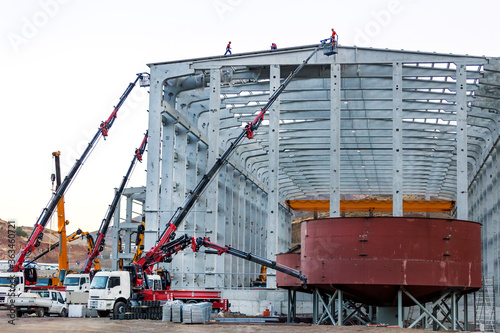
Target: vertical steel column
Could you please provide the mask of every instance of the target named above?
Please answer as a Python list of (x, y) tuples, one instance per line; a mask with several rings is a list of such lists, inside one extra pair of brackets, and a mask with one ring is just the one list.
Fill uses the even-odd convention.
[[(246, 196), (246, 177), (240, 174), (239, 173), (238, 180), (239, 178), (238, 193), (239, 204), (238, 217), (238, 229), (237, 233), (238, 243), (238, 248), (243, 249), (243, 251), (246, 251), (245, 242), (245, 237), (248, 237), (249, 235), (246, 231), (246, 203), (247, 205)], [(245, 288), (245, 279), (246, 275), (245, 266), (245, 260), (238, 260), (238, 274), (237, 285)]]
[[(253, 220), (251, 219), (252, 209), (252, 201), (250, 195), (251, 195), (252, 183), (245, 178), (244, 195), (245, 203), (245, 214), (243, 236), (243, 243), (244, 251), (248, 252), (252, 252), (253, 246), (253, 240), (255, 239), (254, 224)], [(244, 260), (244, 286), (249, 288), (250, 284), (250, 280), (254, 280), (257, 276), (250, 276), (247, 274), (251, 273), (250, 264), (251, 262), (247, 260)]]
[[(220, 140), (219, 136), (220, 128), (220, 69), (210, 69), (210, 90), (208, 135), (208, 161), (207, 165), (213, 165), (219, 156), (219, 152)], [(211, 198), (207, 202), (208, 211), (212, 211), (212, 215), (207, 215), (206, 226), (207, 231), (212, 233), (211, 239), (218, 242), (218, 233), (221, 232), (218, 228), (219, 208), (219, 179), (223, 179), (220, 173), (214, 177), (214, 181), (207, 187), (207, 198)], [(223, 258), (218, 256), (207, 256), (206, 266), (209, 273), (209, 268), (213, 267), (213, 272), (223, 271)], [(219, 279), (214, 275), (206, 275), (206, 286), (214, 287), (215, 286), (221, 286)], [(223, 167), (220, 172), (223, 173)]]
[[(206, 223), (205, 223), (207, 216), (212, 216), (214, 212), (208, 212), (206, 193), (203, 193), (195, 204), (194, 221), (194, 228), (193, 237), (206, 237), (212, 235), (207, 232)], [(196, 171), (196, 183), (198, 183), (206, 172), (207, 164), (207, 146), (197, 139), (197, 145), (196, 164), (194, 167)], [(194, 271), (197, 272), (206, 272), (207, 270), (206, 265), (207, 261), (204, 253), (193, 253)], [(205, 275), (197, 274), (194, 278), (194, 283), (196, 287), (201, 287), (205, 286)], [(211, 269), (212, 273), (214, 270), (213, 263), (212, 261)]]
[[(173, 167), (173, 183), (172, 204), (171, 211), (166, 214), (172, 216), (174, 208), (181, 206), (185, 199), (187, 190), (186, 185), (186, 165), (187, 161), (186, 157), (187, 153), (187, 129), (179, 124), (175, 125), (174, 153), (175, 151)], [(179, 255), (173, 256), (171, 273), (173, 286), (178, 287), (186, 287), (186, 279), (187, 275), (184, 274), (187, 268), (183, 252)], [(186, 219), (178, 226), (179, 234), (183, 233), (187, 223)]]
[(119, 247), (118, 249), (120, 233), (119, 235), (120, 227), (120, 217), (121, 197), (117, 205), (113, 219), (112, 236), (113, 234), (112, 245), (112, 258), (113, 256), (112, 265), (112, 270), (114, 271), (118, 270), (119, 252)]
[[(194, 189), (197, 183), (197, 177), (196, 172), (198, 139), (193, 135), (188, 132), (186, 140), (185, 175), (185, 184), (186, 182), (185, 191), (186, 195), (192, 190)], [(196, 276), (193, 272), (203, 272), (204, 268), (203, 264), (200, 266), (195, 266), (194, 262), (195, 258), (195, 253), (191, 251), (182, 251), (176, 255), (181, 255), (183, 263), (183, 273), (186, 274), (185, 283), (186, 287), (194, 287)], [(193, 235), (196, 229), (196, 220), (195, 222), (196, 213), (194, 212), (188, 214), (183, 224), (184, 225), (184, 229), (188, 234)]]
[[(232, 201), (231, 219), (230, 223), (231, 227), (231, 240), (229, 244), (234, 244), (234, 247), (241, 248), (238, 240), (239, 224), (238, 212), (239, 210), (239, 174), (238, 170), (234, 169), (230, 176), (232, 179), (231, 197)], [(231, 267), (230, 272), (231, 282), (230, 287), (238, 287), (238, 266), (242, 259), (235, 257), (231, 257)]]
[(469, 294), (465, 294), (462, 298), (464, 301), (464, 331), (468, 331), (469, 329)]
[(318, 324), (319, 314), (319, 299), (318, 290), (316, 287), (313, 292), (313, 324)]
[(403, 94), (402, 63), (396, 61), (393, 65), (393, 143), (393, 216), (403, 216), (403, 155), (402, 148), (403, 134), (402, 123), (403, 113), (402, 108), (403, 104), (402, 97)]
[[(260, 250), (260, 232), (261, 234), (260, 225), (260, 220), (258, 216), (257, 187), (255, 184), (252, 184), (251, 191), (251, 213), (250, 211), (252, 229), (251, 232), (252, 236), (251, 237), (251, 247), (250, 252), (255, 254), (261, 255)], [(250, 272), (254, 273), (258, 272), (257, 264), (251, 261), (250, 266)], [(256, 279), (256, 275), (252, 278)]]
[(450, 318), (451, 320), (452, 326), (452, 330), (456, 331), (457, 313), (457, 303), (456, 292), (452, 292), (451, 297), (451, 310), (450, 308), (451, 314)]
[[(498, 181), (500, 168), (499, 167), (500, 160), (498, 154), (498, 148), (495, 147), (492, 152), (492, 166), (491, 175), (493, 176), (491, 180), (492, 186), (492, 191), (493, 203), (492, 207), (493, 211), (492, 214), (494, 218), (494, 242), (497, 254), (500, 250), (500, 221), (499, 214), (500, 194), (500, 190), (498, 187)], [(500, 276), (500, 264), (497, 258), (494, 262), (493, 272), (492, 276)], [(500, 279), (494, 279), (494, 289), (497, 290), (500, 285)]]
[(161, 113), (163, 110), (162, 104), (163, 82), (163, 73), (155, 67), (151, 67), (150, 78), (151, 81), (149, 99), (148, 128), (147, 180), (146, 196), (145, 203), (146, 220), (145, 225), (145, 236), (144, 243), (146, 251), (155, 245), (156, 238), (156, 234), (159, 228), (159, 209), (160, 199), (158, 194), (160, 189), (160, 158), (161, 160), (160, 152), (162, 117)]
[(403, 292), (400, 288), (400, 290), (398, 290), (398, 325), (399, 327), (403, 327), (403, 311), (402, 296)]
[[(174, 145), (175, 139), (175, 120), (166, 114), (163, 117), (162, 138), (161, 183), (159, 194), (160, 199), (159, 218), (160, 229), (163, 230), (173, 214), (173, 194), (175, 181), (174, 180), (174, 162), (175, 150)], [(172, 270), (172, 263), (162, 263), (161, 266), (171, 272)], [(154, 243), (158, 238), (158, 231), (151, 230), (150, 234), (154, 239)], [(147, 219), (146, 224), (145, 241), (147, 234)], [(145, 244), (145, 250), (150, 249), (152, 245), (147, 247)]]
[[(268, 199), (267, 194), (258, 188), (257, 187), (258, 199), (258, 213), (260, 221), (259, 223), (261, 228), (260, 241), (260, 246), (259, 255), (265, 257), (267, 252), (267, 245), (268, 225), (267, 221), (268, 215)], [(270, 274), (269, 270), (267, 270), (267, 274)], [(258, 266), (257, 269), (260, 270), (260, 266)]]
[(466, 65), (457, 63), (456, 74), (456, 101), (457, 123), (457, 201), (457, 219), (468, 220), (468, 184), (467, 161), (467, 81)]
[(337, 325), (339, 326), (343, 326), (343, 291), (339, 290), (338, 289), (337, 300), (338, 308), (337, 321)]
[(488, 245), (488, 252), (483, 253), (483, 261), (486, 262), (487, 270), (483, 272), (486, 275), (493, 275), (496, 271), (496, 267), (498, 264), (498, 248), (496, 238), (498, 219), (495, 213), (495, 206), (497, 205), (496, 194), (498, 190), (494, 186), (493, 171), (495, 162), (494, 159), (494, 150), (492, 153), (487, 159), (484, 165), (485, 186), (483, 190), (485, 194), (483, 200), (485, 204), (485, 208), (483, 224), (487, 226), (487, 233), (484, 233), (485, 236), (482, 241)]
[[(269, 186), (268, 201), (267, 236), (266, 244), (267, 248), (266, 258), (274, 260), (279, 248), (279, 234), (281, 233), (279, 219), (279, 132), (280, 110), (280, 98), (278, 98), (269, 110), (269, 150), (268, 154), (269, 158)], [(270, 65), (270, 96), (280, 87), (280, 65)], [(276, 288), (276, 280), (275, 276), (267, 277), (267, 288)], [(275, 274), (275, 271), (267, 267), (267, 274)]]
[[(232, 244), (232, 220), (233, 216), (232, 213), (233, 196), (232, 198), (233, 189), (232, 185), (233, 181), (233, 175), (234, 169), (231, 165), (227, 164), (224, 166), (225, 172), (225, 176), (223, 186), (224, 191), (225, 195), (224, 200), (222, 200), (224, 206), (223, 211), (223, 215), (218, 217), (220, 218), (219, 222), (222, 226), (222, 221), (224, 224), (223, 231), (224, 237), (223, 242), (217, 242), (220, 244)], [(232, 287), (231, 283), (232, 277), (232, 264), (237, 258), (230, 256), (226, 256), (224, 262), (224, 287)]]
[(341, 73), (340, 64), (332, 64), (330, 67), (330, 79), (331, 83), (330, 92), (330, 106), (331, 110), (330, 119), (330, 208), (329, 217), (340, 217), (340, 137), (341, 115)]

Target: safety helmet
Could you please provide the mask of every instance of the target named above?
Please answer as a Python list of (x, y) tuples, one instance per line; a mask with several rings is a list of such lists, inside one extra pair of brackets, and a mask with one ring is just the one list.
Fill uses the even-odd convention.
[(228, 42), (231, 43), (231, 41)]
[(330, 29), (333, 31), (334, 31), (334, 28)]

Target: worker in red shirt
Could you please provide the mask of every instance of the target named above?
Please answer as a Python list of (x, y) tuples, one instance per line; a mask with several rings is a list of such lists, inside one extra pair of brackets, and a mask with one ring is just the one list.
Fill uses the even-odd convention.
[(277, 48), (277, 47), (276, 43), (272, 43), (271, 46), (271, 50), (276, 50)]
[(226, 47), (226, 51), (224, 55), (224, 56), (227, 55), (228, 52), (231, 56), (232, 52), (231, 54), (231, 41), (229, 41)]
[(332, 30), (332, 34), (331, 38), (333, 42), (334, 40), (335, 42), (337, 35), (335, 31), (334, 28), (330, 29)]

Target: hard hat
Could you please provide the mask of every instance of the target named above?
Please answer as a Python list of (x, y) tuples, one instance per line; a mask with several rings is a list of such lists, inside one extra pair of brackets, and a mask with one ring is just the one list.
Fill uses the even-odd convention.
[(330, 29), (333, 31), (334, 31), (334, 28)]
[(231, 41), (228, 42), (231, 43)]

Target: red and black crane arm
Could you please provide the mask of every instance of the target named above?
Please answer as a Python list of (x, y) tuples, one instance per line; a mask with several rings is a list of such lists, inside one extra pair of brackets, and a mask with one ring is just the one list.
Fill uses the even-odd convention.
[(105, 245), (105, 237), (109, 226), (115, 211), (128, 181), (129, 180), (135, 166), (137, 160), (142, 161), (142, 156), (147, 146), (148, 132), (147, 130), (139, 148), (135, 150), (134, 155), (126, 174), (125, 174), (119, 188), (115, 191), (115, 195), (111, 204), (109, 207), (105, 217), (102, 222), (99, 230), (96, 236), (97, 236), (95, 243), (92, 250), (89, 254), (82, 268), (82, 273), (89, 273), (95, 258), (101, 253)]
[(258, 129), (262, 122), (265, 114), (270, 107), (274, 103), (290, 82), (297, 74), (320, 49), (324, 47), (324, 43), (320, 43), (315, 49), (283, 82), (275, 92), (271, 96), (266, 104), (254, 120), (246, 125), (239, 136), (234, 140), (222, 155), (218, 158), (210, 169), (202, 178), (195, 188), (189, 192), (182, 205), (178, 207), (166, 226), (155, 245), (143, 256), (135, 263), (140, 266), (144, 270), (158, 262), (164, 257), (161, 252), (164, 245), (175, 237), (175, 231), (188, 214), (198, 199), (218, 172), (227, 162), (231, 155), (245, 137), (252, 139), (254, 131)]
[(226, 245), (221, 245), (211, 242), (209, 238), (204, 238), (200, 237), (196, 238), (194, 236), (191, 240), (191, 247), (194, 252), (198, 252), (201, 246), (208, 247), (216, 250), (217, 254), (220, 255), (224, 253), (227, 253), (240, 258), (271, 268), (294, 277), (299, 279), (305, 283), (307, 282), (306, 276), (302, 274), (302, 272), (286, 266), (275, 262), (266, 258), (261, 257), (251, 253), (236, 249), (230, 246)]
[(101, 123), (96, 133), (82, 154), (80, 158), (76, 160), (70, 171), (56, 190), (39, 217), (25, 245), (18, 253), (13, 264), (9, 270), (12, 271), (17, 272), (21, 270), (25, 259), (40, 243), (43, 238), (43, 230), (50, 219), (57, 205), (69, 187), (80, 168), (84, 163), (87, 158), (102, 135), (104, 137), (108, 135), (108, 131), (113, 124), (119, 110), (137, 82), (140, 79), (145, 75), (150, 75), (146, 73), (139, 73), (133, 83), (130, 83), (126, 90), (120, 98), (119, 102), (107, 120)]

